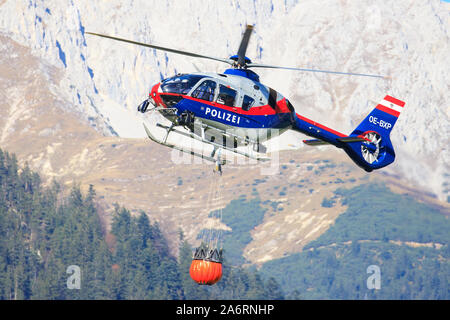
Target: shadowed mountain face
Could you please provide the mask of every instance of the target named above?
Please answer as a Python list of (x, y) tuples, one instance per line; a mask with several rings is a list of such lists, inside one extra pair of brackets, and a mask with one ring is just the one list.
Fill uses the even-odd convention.
[[(220, 202), (207, 204), (212, 178), (212, 164), (177, 164), (173, 161), (178, 155), (169, 149), (153, 143), (146, 139), (128, 139), (116, 137), (105, 137), (91, 126), (88, 119), (84, 119), (60, 92), (61, 70), (49, 65), (32, 55), (29, 49), (2, 35), (0, 39), (0, 140), (2, 149), (16, 153), (19, 160), (28, 162), (31, 168), (40, 172), (47, 183), (53, 178), (67, 186), (78, 182), (84, 190), (91, 184), (95, 186), (99, 202), (103, 209), (103, 222), (109, 226), (113, 203), (127, 206), (135, 212), (145, 210), (152, 221), (158, 221), (164, 233), (168, 236), (172, 250), (176, 251), (178, 246), (178, 230), (182, 230), (189, 241), (195, 244), (199, 232), (204, 228), (210, 211), (226, 205), (241, 195), (246, 195), (247, 199), (259, 198), (262, 207), (266, 209), (262, 223), (249, 230), (252, 240), (244, 246), (243, 255), (249, 262), (260, 264), (293, 252), (299, 252), (309, 242), (324, 233), (334, 221), (347, 208), (338, 201), (330, 201), (337, 187), (351, 187), (374, 180), (383, 180), (396, 192), (407, 192), (419, 199), (435, 203), (439, 203), (419, 189), (411, 187), (397, 177), (379, 173), (367, 174), (355, 166), (342, 151), (329, 148), (325, 152), (314, 149), (281, 152), (279, 164), (274, 175), (262, 175), (263, 165), (246, 164), (225, 166), (223, 178), (223, 198)], [(221, 225), (226, 230), (229, 226)]]

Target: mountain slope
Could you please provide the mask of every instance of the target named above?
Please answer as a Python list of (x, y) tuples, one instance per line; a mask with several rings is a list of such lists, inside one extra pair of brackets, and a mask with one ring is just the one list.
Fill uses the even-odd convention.
[[(134, 124), (140, 119), (135, 110), (136, 105), (145, 98), (150, 85), (174, 73), (201, 70), (221, 72), (225, 66), (207, 60), (193, 59), (91, 37), (85, 34), (86, 30), (111, 34), (146, 42), (152, 42), (201, 53), (225, 57), (236, 52), (244, 24), (255, 24), (255, 32), (247, 54), (256, 61), (291, 66), (297, 66), (376, 73), (392, 77), (387, 81), (362, 78), (268, 70), (258, 70), (263, 81), (288, 96), (298, 112), (344, 132), (350, 132), (375, 103), (388, 92), (406, 101), (406, 108), (394, 130), (392, 139), (398, 156), (397, 162), (385, 170), (404, 176), (446, 200), (448, 195), (448, 122), (449, 78), (448, 67), (450, 4), (436, 1), (421, 3), (394, 0), (376, 4), (369, 0), (356, 3), (330, 0), (319, 3), (312, 1), (228, 1), (204, 4), (200, 1), (135, 1), (125, 4), (120, 1), (93, 3), (89, 1), (39, 1), (19, 2), (10, 0), (0, 3), (0, 30), (19, 43), (32, 49), (33, 54), (60, 71), (59, 85), (51, 91), (69, 102), (81, 117), (97, 127), (103, 134), (127, 137), (144, 137), (144, 131)], [(287, 135), (294, 143), (299, 145), (297, 135)]]
[[(190, 243), (195, 243), (197, 235), (208, 220), (209, 209), (223, 207), (240, 195), (259, 194), (262, 202), (270, 201), (263, 222), (250, 231), (252, 241), (242, 250), (247, 261), (258, 264), (302, 250), (305, 245), (322, 234), (346, 208), (338, 202), (332, 207), (324, 206), (339, 186), (351, 187), (370, 181), (383, 180), (390, 189), (439, 206), (447, 213), (448, 163), (448, 113), (443, 102), (448, 100), (447, 79), (443, 54), (448, 46), (447, 30), (441, 26), (449, 23), (445, 4), (409, 5), (402, 1), (386, 13), (383, 8), (381, 24), (375, 29), (357, 17), (352, 25), (347, 18), (377, 7), (356, 7), (346, 2), (329, 2), (328, 13), (307, 16), (306, 12), (317, 11), (313, 2), (289, 2), (285, 5), (255, 2), (231, 2), (199, 7), (197, 2), (155, 4), (137, 1), (132, 6), (110, 1), (103, 3), (56, 1), (33, 1), (26, 3), (3, 0), (0, 4), (0, 147), (16, 154), (45, 176), (46, 183), (54, 178), (68, 185), (78, 181), (84, 188), (94, 184), (104, 207), (103, 218), (108, 226), (114, 202), (127, 206), (135, 213), (145, 209), (153, 220), (158, 221), (169, 239), (172, 251), (177, 251), (178, 232), (181, 227)], [(378, 100), (388, 90), (407, 101), (407, 106), (392, 133), (398, 159), (389, 169), (367, 174), (354, 165), (342, 151), (327, 147), (280, 152), (279, 172), (274, 175), (262, 174), (263, 165), (226, 166), (224, 173), (224, 198), (212, 208), (206, 208), (212, 168), (204, 164), (175, 164), (172, 160), (176, 153), (142, 138), (141, 115), (136, 114), (135, 105), (143, 99), (150, 84), (177, 71), (195, 71), (194, 62), (200, 69), (222, 71), (223, 66), (207, 61), (189, 59), (87, 37), (83, 30), (113, 33), (143, 41), (152, 41), (202, 53), (226, 56), (235, 52), (244, 23), (257, 23), (248, 54), (255, 60), (286, 65), (305, 65), (345, 69), (338, 63), (344, 59), (352, 70), (396, 74), (389, 84), (370, 80), (266, 71), (261, 71), (262, 80), (290, 97), (299, 112), (338, 129), (350, 131), (360, 116), (370, 109), (366, 99)], [(370, 44), (366, 47), (353, 37), (333, 46), (337, 33), (351, 34), (352, 27), (359, 31)], [(408, 45), (406, 52), (396, 39), (401, 35), (406, 37)], [(293, 28), (286, 32), (281, 26), (287, 20)], [(417, 39), (412, 33), (413, 26), (419, 29)], [(426, 112), (421, 112), (425, 102), (430, 104)], [(419, 17), (428, 23), (423, 29)], [(397, 18), (403, 9), (404, 19)]]
[[(316, 240), (309, 243), (302, 252), (268, 262), (260, 269), (263, 274), (275, 277), (286, 291), (297, 293), (296, 298), (311, 299), (448, 299), (449, 295), (448, 285), (450, 278), (450, 254), (448, 238), (450, 227), (449, 219), (430, 207), (417, 203), (411, 197), (387, 192), (384, 185), (373, 183), (349, 189), (341, 187), (335, 194), (349, 208), (335, 220), (334, 225)], [(368, 286), (370, 274), (369, 267), (377, 266), (380, 271), (380, 290), (371, 290)]]

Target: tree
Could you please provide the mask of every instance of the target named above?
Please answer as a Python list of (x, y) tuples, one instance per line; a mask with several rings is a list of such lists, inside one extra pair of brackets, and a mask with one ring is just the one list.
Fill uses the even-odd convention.
[(268, 300), (282, 300), (284, 299), (284, 295), (277, 281), (272, 277), (270, 277), (266, 284), (265, 289), (265, 298)]

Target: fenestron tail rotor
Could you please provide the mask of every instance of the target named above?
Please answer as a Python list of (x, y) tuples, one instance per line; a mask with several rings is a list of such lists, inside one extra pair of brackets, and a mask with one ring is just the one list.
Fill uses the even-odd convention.
[(363, 137), (371, 141), (370, 142), (366, 142), (361, 144), (361, 153), (365, 161), (371, 164), (375, 162), (378, 158), (380, 154), (380, 147), (381, 137), (378, 133), (374, 132), (370, 132), (366, 134)]

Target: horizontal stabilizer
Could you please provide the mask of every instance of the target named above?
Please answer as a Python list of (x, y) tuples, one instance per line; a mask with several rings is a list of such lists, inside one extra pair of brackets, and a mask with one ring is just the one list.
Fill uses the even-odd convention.
[(311, 140), (303, 140), (304, 143), (310, 146), (316, 146), (325, 145), (329, 144), (329, 143), (319, 139), (313, 139)]
[[(337, 138), (338, 141), (345, 143), (357, 142), (361, 142), (368, 141), (368, 139), (363, 137), (352, 136), (349, 136), (345, 137)], [(318, 139), (313, 139), (311, 140), (303, 140), (304, 143), (310, 146), (318, 146), (330, 144), (328, 142)]]
[(338, 141), (346, 143), (355, 142), (361, 142), (368, 141), (370, 142), (369, 138), (368, 140), (367, 138), (354, 136), (355, 137), (348, 136), (350, 137), (347, 137), (337, 138)]

